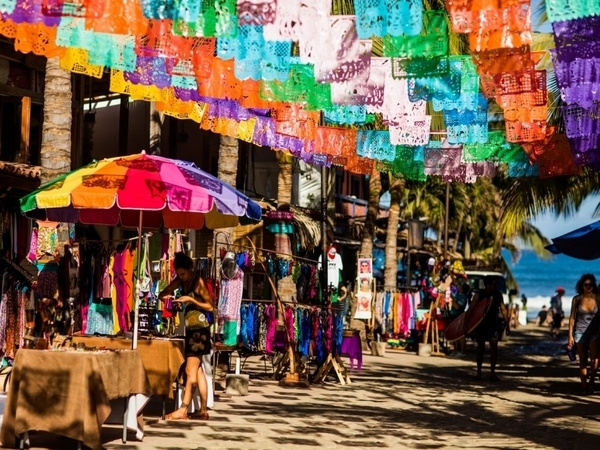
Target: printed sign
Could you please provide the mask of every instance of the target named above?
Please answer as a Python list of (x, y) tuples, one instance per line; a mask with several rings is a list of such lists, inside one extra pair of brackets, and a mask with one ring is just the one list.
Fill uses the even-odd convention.
[(358, 274), (357, 305), (354, 319), (371, 319), (372, 285), (373, 279), (372, 258), (358, 258)]

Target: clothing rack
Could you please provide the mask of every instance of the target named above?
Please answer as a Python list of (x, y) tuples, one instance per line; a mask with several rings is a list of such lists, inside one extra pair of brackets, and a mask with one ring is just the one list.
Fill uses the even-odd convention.
[(409, 291), (416, 292), (420, 291), (419, 287), (415, 286), (398, 286), (396, 290), (399, 291)]
[(242, 302), (246, 302), (247, 303), (251, 302), (260, 303), (276, 303), (276, 300), (274, 299), (246, 299), (242, 298)]
[(0, 261), (1, 261), (7, 265), (7, 267), (15, 271), (20, 275), (30, 282), (34, 281), (36, 277), (31, 274), (28, 272), (23, 268), (22, 267), (11, 260), (6, 258), (1, 258)]
[[(139, 236), (135, 236), (130, 238), (114, 239), (103, 240), (101, 239), (88, 239), (84, 237), (77, 239), (76, 241), (82, 244), (89, 243), (108, 243), (127, 242), (137, 240), (139, 239)], [(143, 237), (150, 236), (153, 234), (151, 233), (146, 233), (141, 236)]]
[(216, 241), (215, 244), (218, 245), (228, 246), (235, 247), (239, 247), (245, 249), (254, 250), (258, 250), (276, 255), (280, 255), (287, 256), (293, 259), (296, 259), (301, 261), (305, 261), (311, 264), (316, 265), (318, 264), (318, 261), (290, 254), (269, 249), (262, 248), (258, 247), (252, 247), (239, 244), (230, 244), (226, 242), (222, 242)]

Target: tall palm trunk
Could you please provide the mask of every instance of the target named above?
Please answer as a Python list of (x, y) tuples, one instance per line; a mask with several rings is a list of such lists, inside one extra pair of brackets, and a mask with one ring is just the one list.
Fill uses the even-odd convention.
[[(239, 143), (237, 139), (229, 136), (221, 135), (220, 138), (218, 165), (218, 173), (217, 175), (220, 180), (228, 184), (234, 188), (236, 188), (239, 156)], [(223, 228), (218, 231), (226, 234), (231, 242), (233, 242), (233, 228)]]
[(238, 162), (239, 156), (239, 144), (237, 139), (229, 136), (221, 135), (220, 140), (218, 166), (218, 178), (224, 182), (235, 188), (237, 181)]
[(71, 73), (60, 68), (58, 58), (47, 59), (45, 79), (44, 102), (44, 115), (40, 158), (42, 169), (41, 180), (45, 182), (71, 170), (71, 135), (72, 111)]
[[(278, 178), (277, 203), (278, 207), (287, 204), (291, 204), (292, 198), (292, 191), (293, 173), (292, 169), (293, 157), (285, 152), (277, 151), (276, 156), (278, 163)], [(282, 253), (292, 254), (291, 240), (289, 235), (285, 233), (277, 233), (275, 236), (275, 250)]]
[(401, 199), (405, 183), (404, 179), (394, 179), (390, 186), (391, 201), (390, 206), (388, 220), (386, 240), (385, 255), (384, 287), (386, 290), (395, 291), (397, 284), (397, 268), (398, 264), (397, 249), (397, 241)]
[(284, 152), (278, 151), (276, 155), (278, 163), (278, 181), (277, 202), (278, 206), (285, 204), (291, 204), (292, 198), (292, 186), (293, 174), (292, 172), (293, 158), (294, 157)]
[(162, 137), (162, 128), (164, 121), (165, 116), (164, 113), (158, 110), (155, 102), (150, 102), (150, 120), (149, 153), (161, 155)]
[(369, 185), (369, 200), (367, 213), (361, 243), (360, 256), (365, 257), (372, 257), (373, 241), (375, 234), (375, 225), (379, 210), (379, 204), (381, 193), (381, 179), (379, 170), (374, 170), (370, 176)]

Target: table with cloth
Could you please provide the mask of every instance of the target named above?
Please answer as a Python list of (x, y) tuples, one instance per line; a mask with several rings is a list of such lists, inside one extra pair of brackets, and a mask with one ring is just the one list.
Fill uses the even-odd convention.
[[(184, 340), (177, 338), (140, 338), (138, 340), (138, 351), (148, 376), (153, 395), (163, 395), (173, 399), (173, 384), (184, 361)], [(122, 337), (112, 337), (73, 335), (73, 346), (82, 343), (89, 348), (132, 349), (132, 340)]]
[(31, 430), (45, 431), (74, 439), (93, 449), (102, 449), (101, 428), (111, 413), (111, 400), (121, 399), (115, 404), (128, 405), (127, 428), (135, 428), (138, 439), (144, 436), (140, 424), (136, 419), (151, 395), (150, 385), (140, 356), (136, 350), (106, 351), (57, 351), (20, 349), (16, 354), (0, 436), (3, 447), (10, 447), (16, 444), (16, 438)]

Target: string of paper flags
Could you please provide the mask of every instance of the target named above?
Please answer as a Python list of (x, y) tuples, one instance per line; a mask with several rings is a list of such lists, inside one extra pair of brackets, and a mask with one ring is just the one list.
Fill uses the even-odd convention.
[[(493, 176), (499, 163), (507, 163), (509, 176), (533, 176), (546, 177), (579, 173), (583, 165), (600, 170), (600, 130), (599, 115), (600, 51), (594, 34), (600, 25), (600, 7), (589, 1), (546, 0), (548, 17), (553, 26), (556, 48), (550, 52), (562, 100), (565, 135), (547, 123), (548, 108), (547, 73), (539, 64), (545, 52), (532, 52), (531, 2), (522, 0), (447, 0), (445, 10), (424, 10), (422, 0), (354, 0), (355, 15), (333, 15), (330, 0), (0, 0), (0, 34), (13, 39), (16, 50), (57, 58), (64, 69), (98, 78), (110, 71), (110, 91), (126, 94), (137, 100), (154, 101), (165, 114), (198, 122), (201, 128), (288, 153), (314, 165), (340, 165), (354, 173), (369, 173), (376, 168), (417, 180), (436, 175), (448, 181), (472, 182), (481, 176)], [(448, 32), (466, 34), (470, 55), (450, 55)], [(441, 141), (432, 137), (432, 114), (442, 115), (446, 137)], [(504, 129), (498, 129), (497, 114), (490, 113), (501, 107)], [(373, 56), (373, 42), (381, 43), (382, 56)]]

